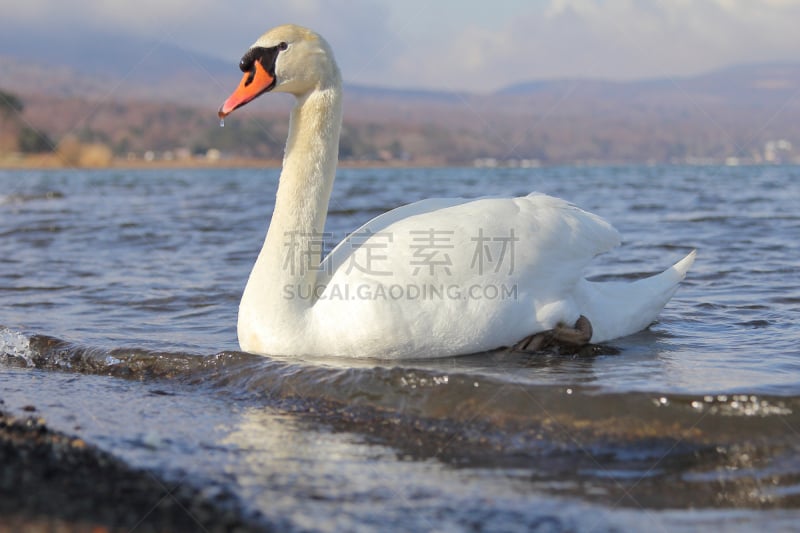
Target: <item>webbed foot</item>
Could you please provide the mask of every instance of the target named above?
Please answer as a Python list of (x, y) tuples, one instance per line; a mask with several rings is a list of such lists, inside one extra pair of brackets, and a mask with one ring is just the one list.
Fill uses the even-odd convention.
[(555, 328), (526, 337), (510, 348), (512, 352), (534, 353), (553, 348), (560, 353), (576, 353), (589, 343), (593, 332), (591, 323), (585, 316), (581, 315), (572, 328), (559, 323)]

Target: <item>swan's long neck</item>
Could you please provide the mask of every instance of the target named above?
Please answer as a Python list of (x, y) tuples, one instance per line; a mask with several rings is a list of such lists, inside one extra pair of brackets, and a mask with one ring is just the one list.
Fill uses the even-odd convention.
[(272, 219), (260, 260), (266, 259), (268, 263), (277, 269), (275, 281), (281, 280), (289, 283), (315, 282), (321, 258), (321, 242), (338, 158), (338, 147), (341, 124), (341, 104), (340, 89), (335, 86), (326, 90), (315, 91), (298, 101), (292, 112), (284, 160)]
[(239, 329), (240, 344), (247, 335), (248, 324), (280, 323), (300, 319), (303, 311), (313, 304), (314, 287), (323, 273), (319, 272), (324, 227), (338, 159), (338, 146), (342, 117), (340, 84), (338, 79), (325, 88), (315, 90), (299, 98), (291, 114), (290, 127), (274, 210), (265, 241), (251, 274), (240, 304)]

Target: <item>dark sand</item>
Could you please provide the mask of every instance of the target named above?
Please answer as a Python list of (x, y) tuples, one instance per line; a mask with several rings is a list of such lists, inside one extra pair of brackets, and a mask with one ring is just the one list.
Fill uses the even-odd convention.
[(0, 412), (0, 533), (23, 532), (137, 532), (228, 531), (245, 532), (274, 530), (262, 516), (246, 516), (236, 498), (216, 490), (211, 496), (185, 483), (168, 482), (149, 472), (132, 468), (113, 456), (86, 443), (80, 439), (50, 430), (35, 414), (35, 407), (29, 407), (34, 416), (22, 419)]

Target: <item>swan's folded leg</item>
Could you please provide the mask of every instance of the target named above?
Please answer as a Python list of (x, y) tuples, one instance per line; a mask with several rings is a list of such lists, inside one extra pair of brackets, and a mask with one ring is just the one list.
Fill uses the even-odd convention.
[(553, 335), (555, 330), (548, 330), (524, 338), (510, 348), (510, 352), (529, 353), (535, 353), (544, 349), (552, 344)]
[(585, 316), (581, 315), (573, 327), (568, 327), (562, 324), (558, 324), (554, 329), (548, 330), (526, 337), (514, 345), (511, 349), (512, 352), (533, 353), (552, 347), (566, 349), (569, 351), (574, 351), (588, 344), (592, 335), (592, 327), (590, 322)]
[(559, 323), (553, 331), (553, 343), (560, 345), (566, 345), (570, 347), (579, 347), (589, 343), (592, 336), (593, 331), (591, 323), (585, 316), (581, 315), (572, 328), (567, 327)]

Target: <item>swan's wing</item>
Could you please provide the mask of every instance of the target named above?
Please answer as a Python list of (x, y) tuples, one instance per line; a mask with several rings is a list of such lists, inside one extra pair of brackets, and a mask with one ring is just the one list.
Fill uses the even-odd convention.
[(351, 254), (364, 243), (366, 238), (370, 235), (383, 233), (389, 226), (407, 218), (428, 213), (474, 201), (473, 199), (455, 198), (431, 198), (405, 205), (386, 212), (370, 220), (345, 238), (325, 257), (319, 269), (323, 272), (335, 272), (344, 264), (349, 262)]
[(548, 257), (550, 263), (568, 262), (581, 270), (595, 256), (617, 246), (621, 240), (618, 232), (606, 221), (563, 200), (538, 193), (532, 193), (526, 197), (512, 198), (487, 197), (475, 199), (453, 198), (432, 198), (399, 207), (373, 218), (349, 235), (334, 248), (322, 263), (321, 270), (332, 274), (358, 258), (352, 256), (364, 246), (379, 245), (378, 240), (391, 238), (391, 247), (394, 252), (406, 253), (419, 249), (420, 231), (433, 231), (433, 239), (447, 237), (452, 243), (437, 242), (446, 246), (460, 242), (463, 247), (453, 253), (475, 255), (473, 249), (484, 239), (502, 243), (504, 238), (514, 239), (529, 260), (534, 256)]
[(322, 262), (330, 275), (314, 308), (318, 327), (326, 331), (328, 345), (338, 353), (381, 353), (385, 356), (434, 353), (451, 354), (481, 351), (510, 345), (528, 335), (554, 327), (560, 321), (574, 321), (580, 313), (574, 297), (585, 267), (594, 256), (619, 244), (619, 234), (607, 222), (566, 202), (539, 193), (520, 198), (432, 199), (399, 208), (370, 221), (348, 237)]

